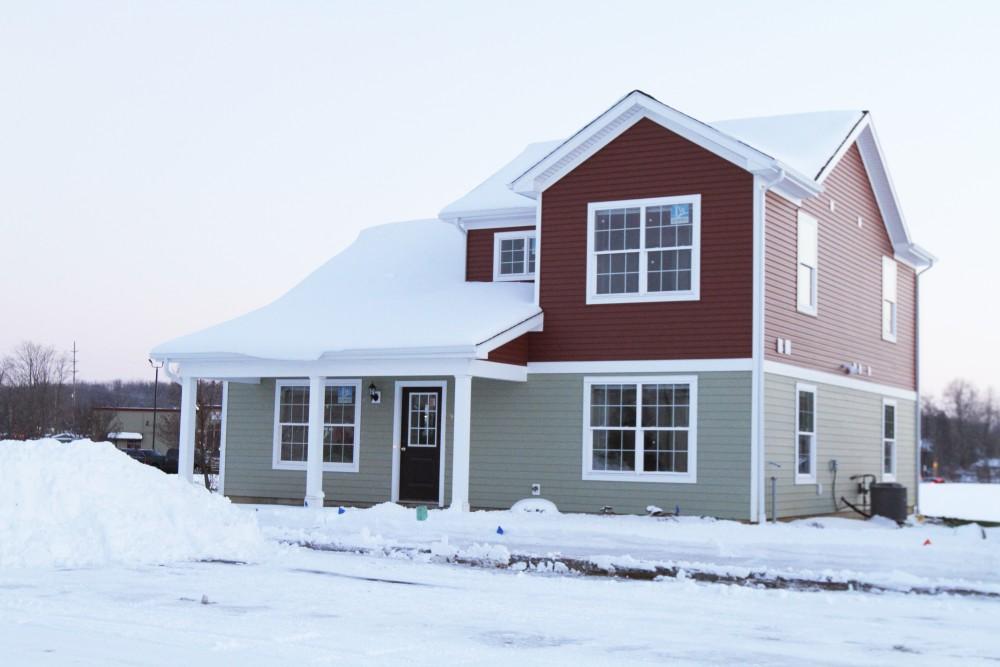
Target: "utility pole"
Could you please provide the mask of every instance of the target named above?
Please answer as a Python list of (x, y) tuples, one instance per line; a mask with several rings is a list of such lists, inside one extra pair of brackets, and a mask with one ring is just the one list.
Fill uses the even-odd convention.
[(152, 359), (148, 359), (149, 363), (154, 369), (155, 373), (154, 378), (153, 413), (152, 436), (151, 448), (155, 450), (156, 442), (157, 412), (158, 380), (158, 374), (159, 370), (163, 365), (162, 361), (158, 363)]
[(72, 431), (75, 437), (77, 429), (77, 395), (76, 388), (77, 366), (77, 355), (78, 349), (75, 341), (74, 340), (72, 351), (72, 391), (71, 396), (73, 408), (72, 413)]

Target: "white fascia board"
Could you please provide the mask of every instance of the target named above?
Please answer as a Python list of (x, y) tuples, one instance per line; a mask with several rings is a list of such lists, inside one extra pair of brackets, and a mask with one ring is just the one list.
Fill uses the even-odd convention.
[(544, 322), (544, 313), (539, 313), (518, 324), (480, 343), (476, 347), (476, 357), (479, 359), (485, 359), (490, 351), (529, 332), (538, 331), (542, 331)]
[(657, 360), (593, 361), (537, 362), (529, 362), (527, 368), (528, 374), (618, 373), (684, 373), (742, 371), (748, 372), (752, 370), (752, 358), (736, 358), (734, 359), (703, 359)]
[(844, 375), (811, 369), (781, 362), (764, 360), (764, 373), (784, 376), (813, 383), (830, 385), (878, 394), (883, 396), (912, 401), (917, 401), (917, 392), (896, 387), (850, 377)]
[(639, 91), (634, 91), (595, 119), (510, 183), (512, 191), (534, 198), (642, 119), (647, 118), (697, 145), (742, 168), (771, 180), (779, 173), (782, 177), (782, 194), (788, 198), (803, 198), (817, 195), (823, 189), (808, 176), (800, 173), (768, 155), (704, 123), (671, 108)]
[(515, 208), (472, 210), (456, 212), (442, 213), (439, 217), (442, 221), (450, 223), (461, 223), (464, 228), (484, 228), (534, 224), (535, 212), (535, 206), (524, 206)]
[(474, 359), (470, 357), (454, 358), (417, 358), (336, 360), (326, 359), (311, 361), (289, 361), (254, 359), (219, 361), (180, 361), (177, 372), (180, 377), (209, 378), (213, 379), (224, 378), (231, 382), (247, 379), (257, 381), (261, 378), (303, 378), (318, 376), (329, 378), (387, 376), (412, 377), (467, 375), (503, 380), (526, 381), (526, 367)]
[(856, 141), (881, 214), (898, 260), (918, 270), (929, 268), (934, 262), (934, 257), (913, 243), (898, 200), (873, 123), (869, 120), (858, 133)]
[(648, 118), (690, 141), (745, 169), (754, 170), (771, 167), (776, 163), (774, 159), (708, 125), (667, 106), (640, 91), (633, 91), (581, 129), (545, 157), (512, 181), (510, 185), (514, 191), (527, 196), (535, 196), (613, 140), (641, 119)]

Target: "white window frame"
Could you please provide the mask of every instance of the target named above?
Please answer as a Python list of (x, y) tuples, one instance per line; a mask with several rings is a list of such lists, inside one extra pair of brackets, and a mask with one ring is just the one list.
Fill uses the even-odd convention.
[[(898, 328), (898, 265), (894, 258), (883, 256), (882, 261), (882, 296), (880, 313), (881, 317), (882, 339), (893, 343), (897, 342)], [(890, 312), (888, 326), (886, 320), (886, 313), (887, 307)]]
[[(819, 241), (819, 219), (800, 209), (797, 214), (797, 221), (795, 282), (796, 288), (796, 304), (798, 312), (813, 316), (818, 316), (818, 279), (819, 269), (818, 265)], [(812, 270), (807, 303), (804, 299), (799, 278), (799, 272), (802, 266), (808, 267)], [(811, 225), (814, 230), (815, 247), (804, 248), (803, 225)]]
[[(793, 456), (793, 460), (795, 479), (795, 484), (817, 484), (818, 427), (819, 416), (818, 403), (818, 393), (815, 385), (796, 383), (794, 400), (795, 420), (795, 428)], [(800, 415), (799, 398), (801, 393), (811, 393), (813, 397), (813, 429), (811, 433), (800, 431)], [(799, 473), (799, 435), (810, 434), (812, 438), (810, 454), (810, 472), (806, 474)]]
[[(588, 204), (587, 241), (587, 263), (586, 304), (688, 301), (700, 300), (701, 198), (700, 194), (616, 201), (594, 202)], [(648, 259), (647, 261), (645, 207), (671, 205), (675, 204), (691, 204), (692, 209), (691, 288), (685, 291), (663, 292), (647, 292)], [(612, 208), (635, 208), (640, 207), (639, 249), (630, 251), (639, 253), (639, 292), (632, 294), (597, 294), (596, 256), (594, 245), (594, 231), (597, 211)], [(667, 250), (657, 248), (652, 251)]]
[[(673, 375), (633, 376), (588, 376), (583, 378), (583, 404), (582, 479), (589, 481), (608, 481), (654, 483), (697, 483), (697, 473), (698, 376), (694, 375)], [(596, 384), (633, 384), (637, 386), (636, 412), (636, 467), (641, 468), (644, 462), (641, 417), (641, 384), (686, 384), (689, 388), (688, 471), (684, 473), (672, 472), (655, 472), (633, 471), (629, 472), (597, 471), (592, 470), (592, 446), (593, 442), (591, 422), (591, 387)]]
[[(881, 477), (882, 481), (889, 482), (896, 481), (898, 470), (897, 466), (898, 462), (898, 435), (897, 431), (899, 422), (898, 415), (898, 405), (896, 400), (882, 398), (882, 411), (880, 441), (881, 445), (880, 450), (880, 463)], [(886, 418), (885, 420), (886, 409), (890, 405), (893, 409), (893, 433), (894, 437), (890, 439), (885, 437)], [(886, 472), (885, 467), (885, 447), (886, 443), (891, 441), (892, 445), (892, 451), (891, 460), (892, 468), (891, 472)]]
[[(500, 232), (494, 233), (493, 277), (494, 281), (519, 281), (534, 280), (538, 267), (538, 259), (536, 235), (535, 230), (518, 230), (520, 231)], [(515, 274), (501, 274), (501, 249), (502, 241), (524, 239), (524, 272)], [(532, 242), (536, 242), (535, 257), (535, 271), (529, 271), (529, 249)]]
[[(324, 388), (331, 386), (353, 386), (355, 391), (355, 399), (353, 463), (333, 463), (323, 462), (323, 472), (358, 472), (360, 465), (361, 427), (361, 415), (363, 400), (361, 390), (362, 381), (358, 378), (345, 379), (335, 378), (325, 378), (324, 383)], [(306, 471), (306, 461), (285, 461), (281, 459), (281, 438), (280, 405), (281, 389), (285, 387), (309, 387), (309, 379), (289, 379), (275, 381), (275, 390), (273, 423), (272, 468), (276, 470), (285, 470)]]

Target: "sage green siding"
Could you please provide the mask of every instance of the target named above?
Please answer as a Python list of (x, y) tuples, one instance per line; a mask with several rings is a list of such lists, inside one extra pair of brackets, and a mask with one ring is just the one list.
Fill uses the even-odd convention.
[[(846, 508), (839, 501), (841, 495), (854, 504), (862, 500), (857, 491), (857, 482), (849, 479), (852, 475), (871, 473), (881, 480), (882, 424), (883, 398), (889, 398), (876, 393), (820, 383), (797, 381), (816, 387), (816, 420), (817, 484), (795, 484), (795, 442), (796, 379), (768, 373), (765, 379), (765, 487), (768, 516), (771, 517), (771, 477), (775, 476), (778, 517), (785, 517), (827, 514)], [(907, 486), (908, 504), (914, 504), (916, 484), (915, 443), (915, 401), (896, 398), (897, 462), (896, 481)], [(833, 488), (833, 473), (830, 468), (832, 458), (838, 461), (836, 489)], [(780, 468), (772, 467), (771, 462), (779, 464)], [(839, 505), (834, 506), (834, 493)]]
[(506, 508), (519, 499), (530, 496), (532, 482), (541, 484), (541, 496), (554, 502), (564, 512), (596, 512), (606, 505), (621, 513), (644, 513), (647, 505), (656, 505), (671, 512), (679, 505), (681, 513), (749, 519), (751, 374), (747, 372), (715, 372), (698, 374), (697, 483), (616, 482), (583, 480), (583, 374), (531, 374), (527, 383), (474, 379), (473, 386), (470, 505), (483, 508)]
[[(229, 383), (228, 395), (225, 466), (225, 492), (227, 496), (248, 499), (268, 499), (301, 502), (305, 494), (305, 471), (276, 470), (272, 468), (274, 432), (275, 379), (264, 379), (258, 384)], [(380, 377), (362, 377), (361, 406), (361, 425), (358, 472), (323, 472), (323, 485), (327, 504), (368, 504), (390, 501), (391, 495), (392, 451), (395, 381), (402, 378)], [(453, 381), (449, 380), (447, 386), (445, 500), (450, 499), (450, 480), (453, 422)], [(367, 386), (373, 382), (381, 392), (381, 403), (373, 406), (368, 399)], [(446, 380), (435, 377), (423, 380)]]

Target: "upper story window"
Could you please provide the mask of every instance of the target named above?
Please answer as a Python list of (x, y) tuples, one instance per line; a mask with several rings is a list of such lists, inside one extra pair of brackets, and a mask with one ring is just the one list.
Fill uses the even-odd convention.
[(699, 299), (700, 265), (700, 194), (650, 199), (594, 203), (588, 204), (587, 304), (655, 301), (694, 300)]
[(898, 325), (897, 288), (897, 264), (894, 259), (887, 257), (882, 257), (882, 338), (887, 341), (896, 342)]
[(534, 230), (528, 231), (499, 232), (494, 235), (494, 280), (526, 280), (534, 278), (536, 267), (536, 236)]
[(798, 214), (797, 229), (797, 308), (799, 312), (817, 316), (818, 308), (818, 219), (800, 210)]

